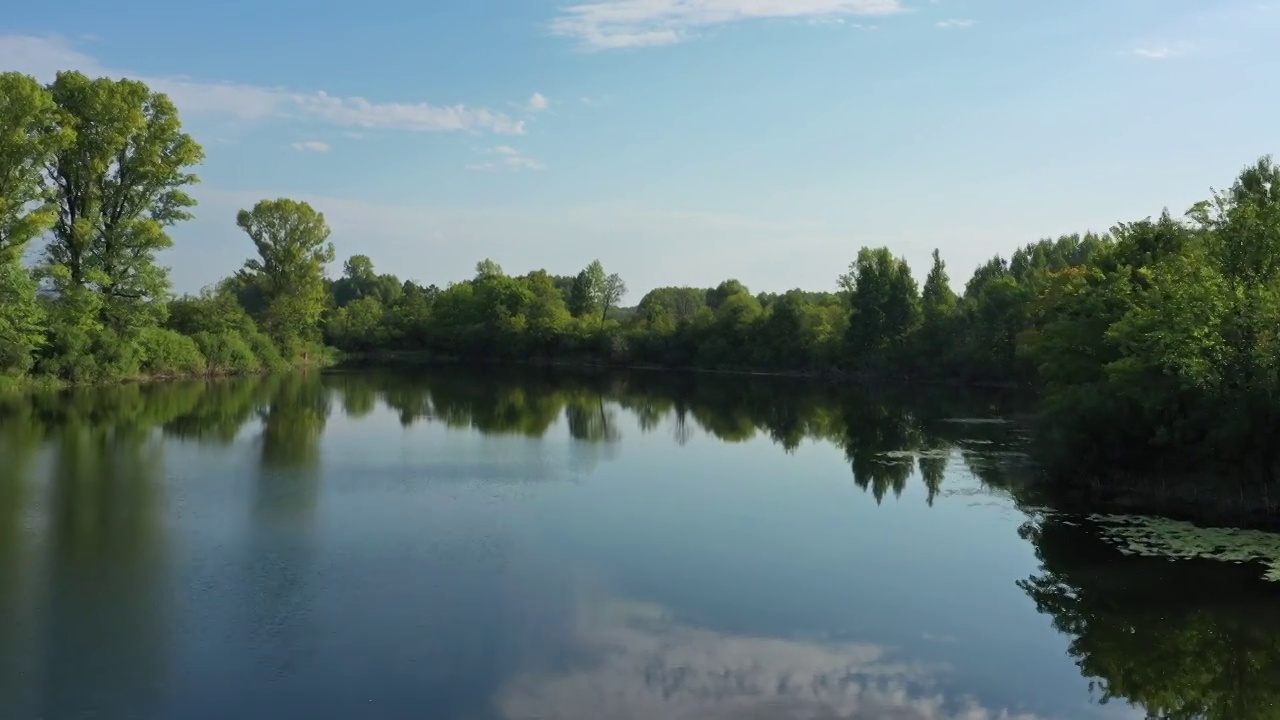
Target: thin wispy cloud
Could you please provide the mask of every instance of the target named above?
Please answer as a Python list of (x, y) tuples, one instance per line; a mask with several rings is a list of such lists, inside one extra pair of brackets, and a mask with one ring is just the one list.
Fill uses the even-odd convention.
[(1190, 43), (1178, 43), (1170, 45), (1161, 45), (1143, 46), (1130, 50), (1129, 54), (1135, 57), (1148, 60), (1166, 60), (1185, 56), (1195, 48)]
[(902, 0), (596, 0), (565, 5), (551, 24), (553, 34), (574, 39), (587, 49), (597, 50), (667, 45), (685, 41), (699, 29), (751, 20), (777, 18), (820, 20), (842, 19), (851, 16), (885, 16), (907, 11)]
[(517, 149), (507, 145), (501, 145), (481, 150), (485, 154), (499, 156), (492, 160), (467, 165), (466, 169), (474, 171), (487, 171), (503, 169), (514, 170), (543, 170), (547, 167), (540, 162), (523, 154)]
[(59, 70), (76, 70), (95, 76), (129, 77), (145, 81), (152, 89), (168, 94), (183, 112), (228, 115), (245, 121), (274, 117), (317, 120), (341, 127), (427, 132), (461, 131), (516, 135), (525, 134), (525, 123), (499, 112), (460, 104), (436, 105), (424, 102), (374, 102), (358, 96), (344, 97), (330, 95), (322, 91), (307, 93), (240, 83), (203, 81), (177, 76), (149, 76), (106, 67), (96, 59), (77, 50), (71, 42), (59, 36), (0, 35), (0, 68), (22, 72), (48, 82)]
[(970, 28), (976, 24), (974, 20), (958, 18), (956, 19), (949, 19), (937, 22), (936, 27), (940, 29), (959, 29)]
[(331, 146), (327, 143), (313, 140), (293, 143), (289, 146), (296, 151), (303, 152), (314, 152), (323, 153), (331, 150)]

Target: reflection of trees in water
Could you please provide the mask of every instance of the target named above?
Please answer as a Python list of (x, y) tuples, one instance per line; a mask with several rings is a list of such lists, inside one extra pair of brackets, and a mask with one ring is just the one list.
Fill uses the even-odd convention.
[(267, 402), (260, 414), (261, 424), (259, 466), (253, 489), (253, 502), (244, 586), (251, 589), (242, 628), (248, 634), (261, 672), (269, 676), (290, 674), (311, 646), (316, 629), (310, 625), (310, 608), (322, 587), (315, 573), (315, 518), (320, 496), (321, 470), (321, 441), (330, 411), (329, 394), (318, 373), (295, 373), (267, 378)]
[(78, 717), (89, 711), (103, 717), (148, 716), (165, 681), (167, 636), (170, 622), (166, 582), (167, 544), (162, 519), (164, 505), (159, 485), (163, 467), (160, 444), (146, 428), (186, 408), (177, 395), (122, 389), (104, 390), (109, 407), (129, 411), (116, 423), (93, 412), (81, 414), (86, 398), (72, 397), (68, 415), (51, 432), (54, 452), (49, 534), (50, 553), (41, 645), (45, 648), (40, 703), (42, 717)]
[[(203, 400), (203, 382), (82, 388), (8, 399), (0, 413), (0, 656), (0, 704), (15, 717), (129, 717), (149, 715), (160, 701), (159, 690), (165, 682), (170, 625), (167, 573), (167, 538), (164, 530), (163, 459), (156, 429), (194, 411)], [(23, 522), (37, 470), (49, 472), (46, 523), (26, 527)], [(44, 547), (39, 576), (21, 564), (27, 539)], [(44, 451), (48, 464), (32, 462)], [(23, 627), (29, 635), (15, 635)]]
[(319, 442), (330, 412), (328, 392), (317, 374), (310, 373), (293, 373), (268, 378), (268, 402), (265, 410), (260, 413), (262, 423), (261, 444), (262, 461), (264, 468), (298, 469), (316, 467), (319, 463)]
[[(598, 374), (566, 374), (531, 372), (479, 373), (442, 370), (411, 376), (390, 373), (349, 375), (330, 381), (346, 402), (367, 406), (369, 393), (376, 390), (406, 425), (421, 420), (492, 434), (509, 434), (542, 437), (563, 417), (572, 439), (611, 448), (620, 438), (616, 410), (631, 414), (643, 434), (669, 422), (673, 439), (684, 446), (697, 429), (723, 442), (742, 442), (763, 434), (790, 453), (806, 440), (830, 441), (845, 450), (856, 483), (880, 501), (891, 492), (899, 496), (917, 473), (926, 488), (929, 505), (940, 494), (954, 450), (979, 480), (1008, 484), (1003, 460), (991, 454), (1009, 450), (1012, 436), (1002, 425), (937, 422), (943, 418), (1002, 412), (1009, 399), (946, 393), (934, 389), (927, 396), (830, 387), (804, 381), (676, 373)], [(963, 441), (977, 434), (982, 445), (965, 445)], [(593, 455), (580, 464), (591, 467), (597, 458)]]
[(1280, 710), (1280, 598), (1275, 585), (1258, 580), (1257, 568), (1207, 561), (1171, 562), (1163, 558), (1122, 555), (1085, 527), (1053, 515), (1025, 525), (1021, 534), (1033, 543), (1042, 565), (1041, 573), (1018, 583), (1041, 611), (1051, 617), (1055, 628), (1071, 637), (1070, 653), (1100, 700), (1132, 703), (1145, 709), (1148, 717), (1178, 720), (1258, 720), (1276, 718)]
[(269, 381), (259, 377), (209, 380), (200, 384), (202, 392), (197, 403), (187, 412), (179, 415), (166, 423), (163, 428), (166, 435), (180, 439), (222, 444), (231, 443), (247, 423), (257, 415), (266, 401), (270, 388)]
[(28, 564), (28, 536), (24, 526), (28, 502), (32, 494), (32, 465), (43, 441), (44, 427), (33, 415), (29, 404), (13, 402), (0, 405), (0, 706), (23, 708), (30, 704), (30, 698), (22, 699), (31, 692), (32, 664), (35, 657), (30, 624), (23, 619), (31, 610), (34, 588)]
[(367, 382), (362, 382), (359, 377), (347, 374), (337, 374), (330, 378), (326, 384), (337, 391), (344, 415), (353, 419), (363, 418), (373, 413), (376, 408), (379, 393), (376, 387)]

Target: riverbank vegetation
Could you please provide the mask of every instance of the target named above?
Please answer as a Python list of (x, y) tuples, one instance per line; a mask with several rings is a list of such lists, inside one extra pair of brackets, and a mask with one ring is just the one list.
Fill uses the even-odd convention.
[(11, 72), (0, 80), (0, 376), (87, 382), (128, 377), (250, 373), (323, 359), (326, 345), (356, 356), (408, 355), (443, 360), (593, 364), (759, 371), (861, 378), (1016, 384), (1042, 393), (1040, 447), (1055, 476), (1073, 479), (1160, 477), (1161, 488), (1217, 473), (1251, 494), (1274, 485), (1280, 454), (1269, 430), (1280, 425), (1280, 169), (1267, 157), (1244, 169), (1229, 190), (1217, 191), (1184, 213), (1118, 224), (1106, 233), (1075, 234), (1031, 243), (980, 265), (957, 294), (943, 259), (936, 250), (922, 282), (889, 248), (862, 248), (830, 290), (756, 294), (733, 278), (711, 287), (658, 287), (628, 307), (626, 281), (594, 260), (576, 274), (538, 270), (512, 275), (489, 258), (477, 264), (474, 276), (438, 288), (378, 272), (369, 256), (350, 256), (336, 280), (325, 276), (335, 254), (323, 214), (304, 202), (266, 199), (235, 218), (258, 252), (233, 276), (197, 294), (174, 298), (156, 254), (172, 244), (166, 229), (191, 217), (195, 203), (188, 192), (204, 152), (182, 129), (173, 103), (138, 82), (62, 73), (48, 86)]
[[(191, 217), (195, 201), (186, 191), (199, 179), (190, 170), (204, 159), (202, 147), (183, 131), (173, 102), (136, 81), (89, 78), (79, 73), (62, 73), (48, 86), (15, 72), (0, 75), (0, 386), (34, 383), (81, 383), (134, 378), (256, 373), (321, 359), (318, 318), (289, 314), (313, 301), (323, 271), (308, 264), (310, 258), (282, 263), (270, 256), (283, 240), (260, 228), (270, 220), (271, 205), (244, 212), (241, 225), (257, 244), (263, 260), (250, 261), (234, 280), (239, 291), (263, 299), (251, 311), (224, 292), (173, 301), (166, 269), (157, 262), (157, 254), (173, 244), (166, 229)], [(327, 229), (312, 227), (306, 241), (326, 243)], [(289, 274), (291, 292), (279, 292), (282, 272)]]

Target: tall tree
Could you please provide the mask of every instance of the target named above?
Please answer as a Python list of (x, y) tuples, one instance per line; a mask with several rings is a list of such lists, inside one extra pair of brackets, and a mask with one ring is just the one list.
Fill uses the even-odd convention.
[(0, 373), (26, 371), (32, 363), (32, 354), (42, 341), (43, 311), (36, 297), (36, 284), (20, 260), (30, 241), (50, 228), (57, 218), (57, 211), (43, 182), (43, 174), (52, 156), (68, 142), (70, 135), (57, 121), (57, 108), (49, 92), (30, 77), (16, 73), (0, 73)]
[(626, 284), (618, 274), (615, 273), (610, 275), (606, 278), (602, 288), (601, 297), (602, 314), (601, 319), (602, 323), (607, 319), (607, 315), (610, 308), (616, 306), (625, 296), (627, 292)]
[(880, 365), (897, 360), (908, 338), (919, 322), (920, 300), (917, 285), (905, 260), (894, 257), (887, 248), (863, 248), (847, 274), (841, 277), (841, 285), (849, 293), (851, 316), (847, 336), (850, 350), (860, 365)]
[(575, 277), (569, 296), (569, 308), (574, 317), (582, 317), (593, 314), (599, 310), (603, 301), (607, 279), (604, 269), (599, 260), (594, 260)]
[(199, 179), (187, 170), (204, 159), (202, 148), (182, 130), (177, 109), (167, 96), (151, 91), (144, 83), (132, 80), (91, 79), (78, 72), (61, 72), (48, 89), (62, 113), (62, 121), (74, 136), (55, 153), (47, 169), (58, 210), (46, 256), (46, 268), (59, 290), (78, 289), (99, 293), (102, 321), (115, 331), (147, 323), (168, 291), (167, 271), (156, 263), (154, 254), (173, 245), (164, 228), (191, 217), (188, 210), (197, 203), (184, 190)]
[(922, 362), (932, 365), (933, 369), (944, 370), (936, 365), (944, 363), (952, 351), (955, 337), (955, 322), (958, 299), (951, 287), (945, 264), (936, 248), (932, 254), (933, 264), (925, 282), (921, 297), (922, 319), (920, 349)]
[(72, 137), (70, 131), (58, 123), (57, 107), (51, 94), (34, 79), (19, 73), (0, 73), (0, 264), (19, 258), (30, 241), (50, 228), (57, 219), (57, 210), (43, 182), (44, 172), (55, 152), (65, 147)]
[(957, 302), (957, 296), (950, 286), (950, 279), (946, 269), (945, 262), (941, 259), (939, 250), (935, 249), (932, 254), (932, 266), (927, 278), (921, 295), (923, 312), (926, 321), (936, 318), (949, 316), (955, 309)]
[(318, 325), (326, 304), (325, 265), (335, 259), (335, 249), (329, 241), (330, 230), (323, 215), (306, 203), (285, 198), (259, 201), (251, 210), (241, 210), (237, 217), (237, 225), (247, 233), (257, 249), (260, 258), (247, 261), (240, 275), (246, 282), (260, 289), (265, 305), (261, 321), (268, 333), (279, 343), (287, 347), (315, 339), (318, 334)]

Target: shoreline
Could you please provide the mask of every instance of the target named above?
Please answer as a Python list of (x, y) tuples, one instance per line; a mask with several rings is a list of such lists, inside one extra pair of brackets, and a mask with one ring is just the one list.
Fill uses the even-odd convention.
[(892, 377), (870, 373), (847, 373), (839, 370), (811, 371), (765, 370), (746, 368), (711, 368), (695, 366), (673, 366), (635, 363), (617, 364), (588, 360), (534, 358), (516, 361), (485, 360), (481, 361), (467, 360), (460, 357), (438, 355), (427, 351), (383, 351), (377, 352), (344, 354), (329, 369), (340, 369), (348, 365), (362, 368), (382, 366), (403, 367), (449, 367), (466, 365), (505, 368), (559, 368), (598, 371), (616, 370), (625, 371), (686, 373), (731, 376), (792, 379), (827, 383), (833, 385), (851, 385), (855, 384), (895, 386), (910, 385), (1012, 391), (1031, 391), (1030, 387), (1023, 383), (976, 380), (932, 378)]
[[(1061, 511), (1082, 514), (1146, 515), (1190, 522), (1204, 527), (1225, 527), (1280, 532), (1280, 484), (1276, 488), (1240, 483), (1214, 489), (1192, 477), (1176, 480), (1165, 478), (1114, 478), (1105, 482), (1094, 480), (1055, 480), (1039, 471), (1034, 479), (1028, 479), (1016, 493), (1019, 504), (1048, 506)], [(0, 379), (0, 397), (56, 392), (84, 388), (259, 377), (275, 374), (314, 371), (329, 375), (364, 370), (468, 366), (464, 360), (421, 352), (347, 354), (331, 362), (302, 362), (281, 370), (246, 373), (215, 373), (150, 375), (80, 383), (39, 376)], [(1026, 389), (1015, 383), (994, 383), (898, 378), (886, 379), (840, 373), (753, 370), (730, 368), (682, 368), (637, 364), (620, 365), (583, 361), (535, 359), (518, 362), (497, 362), (471, 363), (470, 367), (560, 369), (591, 372), (616, 371), (706, 375), (728, 377), (784, 379), (823, 383), (836, 387), (917, 385), (922, 387), (1002, 391)]]
[(271, 376), (276, 374), (313, 370), (324, 371), (337, 365), (337, 363), (304, 362), (291, 364), (287, 367), (274, 370), (265, 368), (254, 372), (167, 373), (150, 375), (142, 375), (78, 382), (43, 376), (0, 377), (0, 397), (13, 394), (56, 392), (80, 388), (106, 387), (131, 385), (161, 384), (188, 381), (213, 380)]

